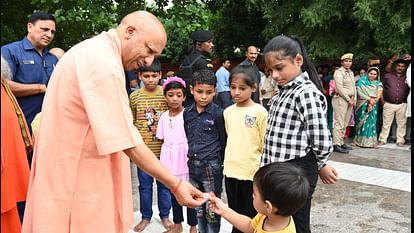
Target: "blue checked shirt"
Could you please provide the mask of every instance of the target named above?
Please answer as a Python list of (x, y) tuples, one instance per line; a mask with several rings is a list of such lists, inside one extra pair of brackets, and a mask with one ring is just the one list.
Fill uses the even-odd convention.
[(307, 73), (305, 72), (293, 80), (283, 86), (278, 86), (279, 90), (273, 98), (269, 113), (267, 127), (264, 142), (264, 146), (261, 163), (261, 166), (274, 162), (282, 162), (306, 156), (309, 151), (312, 150), (318, 162), (318, 167), (321, 168), (326, 162), (333, 148), (331, 135), (326, 120), (327, 103), (325, 97), (316, 87), (309, 78)]
[(188, 158), (201, 160), (208, 159), (213, 159), (220, 155), (223, 162), (224, 154), (227, 138), (224, 122), (223, 111), (219, 106), (211, 102), (206, 107), (201, 113), (198, 113), (194, 103), (187, 108), (185, 108), (183, 115), (185, 132), (187, 137), (188, 145)]

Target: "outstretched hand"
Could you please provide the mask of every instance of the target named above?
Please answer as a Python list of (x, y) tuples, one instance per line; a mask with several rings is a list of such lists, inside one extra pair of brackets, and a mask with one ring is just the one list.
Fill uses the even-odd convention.
[(222, 200), (216, 197), (212, 198), (214, 199), (209, 200), (208, 205), (209, 205), (209, 209), (215, 213), (219, 215), (221, 215), (226, 211), (227, 207)]
[[(179, 187), (175, 192), (174, 194), (179, 204), (183, 206), (187, 206), (191, 208), (194, 208), (200, 206), (206, 202), (207, 201), (202, 198), (203, 197), (203, 193), (197, 189), (187, 181), (182, 181), (182, 182)], [(197, 197), (201, 197), (201, 200), (196, 200), (195, 198)]]

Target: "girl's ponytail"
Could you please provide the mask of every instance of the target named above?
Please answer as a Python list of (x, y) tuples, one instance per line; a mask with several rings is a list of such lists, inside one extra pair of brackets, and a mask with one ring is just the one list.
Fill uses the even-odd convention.
[(308, 74), (310, 79), (321, 92), (324, 93), (323, 87), (321, 85), (320, 80), (315, 67), (313, 63), (309, 60), (306, 49), (305, 48), (302, 40), (298, 37), (294, 35), (288, 37), (295, 41), (299, 44), (301, 50), (301, 54), (303, 58), (303, 60), (302, 71), (306, 71)]

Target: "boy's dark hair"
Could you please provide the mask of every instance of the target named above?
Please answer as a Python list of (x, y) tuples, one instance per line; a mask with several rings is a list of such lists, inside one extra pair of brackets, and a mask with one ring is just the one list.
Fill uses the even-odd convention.
[(35, 12), (29, 17), (29, 21), (28, 22), (32, 24), (35, 24), (36, 21), (41, 20), (52, 20), (56, 23), (55, 17), (51, 14), (43, 11), (38, 11), (36, 12)]
[(186, 89), (182, 84), (176, 81), (172, 81), (174, 82), (171, 82), (166, 85), (164, 91), (163, 89), (163, 94), (166, 95), (167, 91), (171, 89), (182, 89), (183, 94), (184, 98), (186, 95), (186, 91), (185, 91)]
[(315, 67), (308, 57), (307, 52), (305, 48), (302, 40), (298, 37), (294, 35), (289, 36), (283, 35), (279, 35), (270, 40), (267, 44), (264, 49), (265, 58), (266, 60), (266, 54), (270, 52), (274, 52), (280, 58), (288, 56), (294, 59), (298, 53), (303, 57), (303, 63), (301, 68), (302, 72), (307, 71), (309, 78), (320, 91), (324, 93), (323, 87), (321, 86), (317, 72)]
[(306, 203), (309, 191), (309, 182), (302, 169), (290, 163), (284, 162), (275, 162), (262, 167), (254, 174), (253, 182), (256, 186), (260, 194), (263, 201), (269, 200), (277, 209), (276, 215), (287, 216), (291, 216)]
[(158, 59), (154, 59), (151, 65), (147, 66), (140, 66), (138, 70), (141, 75), (144, 72), (150, 71), (151, 72), (159, 72), (157, 73), (161, 72), (161, 64), (159, 60)]
[(255, 82), (256, 76), (255, 72), (252, 67), (253, 66), (241, 65), (237, 65), (231, 72), (229, 78), (229, 82), (231, 85), (232, 80), (236, 74), (244, 74), (243, 78), (245, 82), (249, 87), (254, 88), (255, 88), (255, 86), (256, 80)]
[(208, 69), (202, 69), (197, 71), (196, 70), (193, 74), (192, 85), (194, 87), (198, 84), (206, 84), (214, 86), (215, 89), (217, 81), (217, 80), (214, 72)]
[(228, 60), (230, 59), (226, 58), (221, 58), (220, 61), (221, 66), (223, 63), (224, 63)]

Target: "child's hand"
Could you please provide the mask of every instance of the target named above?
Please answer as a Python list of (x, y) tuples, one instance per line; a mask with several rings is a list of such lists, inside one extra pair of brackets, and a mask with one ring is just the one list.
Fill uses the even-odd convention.
[(228, 207), (223, 203), (223, 201), (216, 197), (214, 197), (214, 198), (208, 201), (209, 209), (215, 213), (221, 215), (226, 211)]

